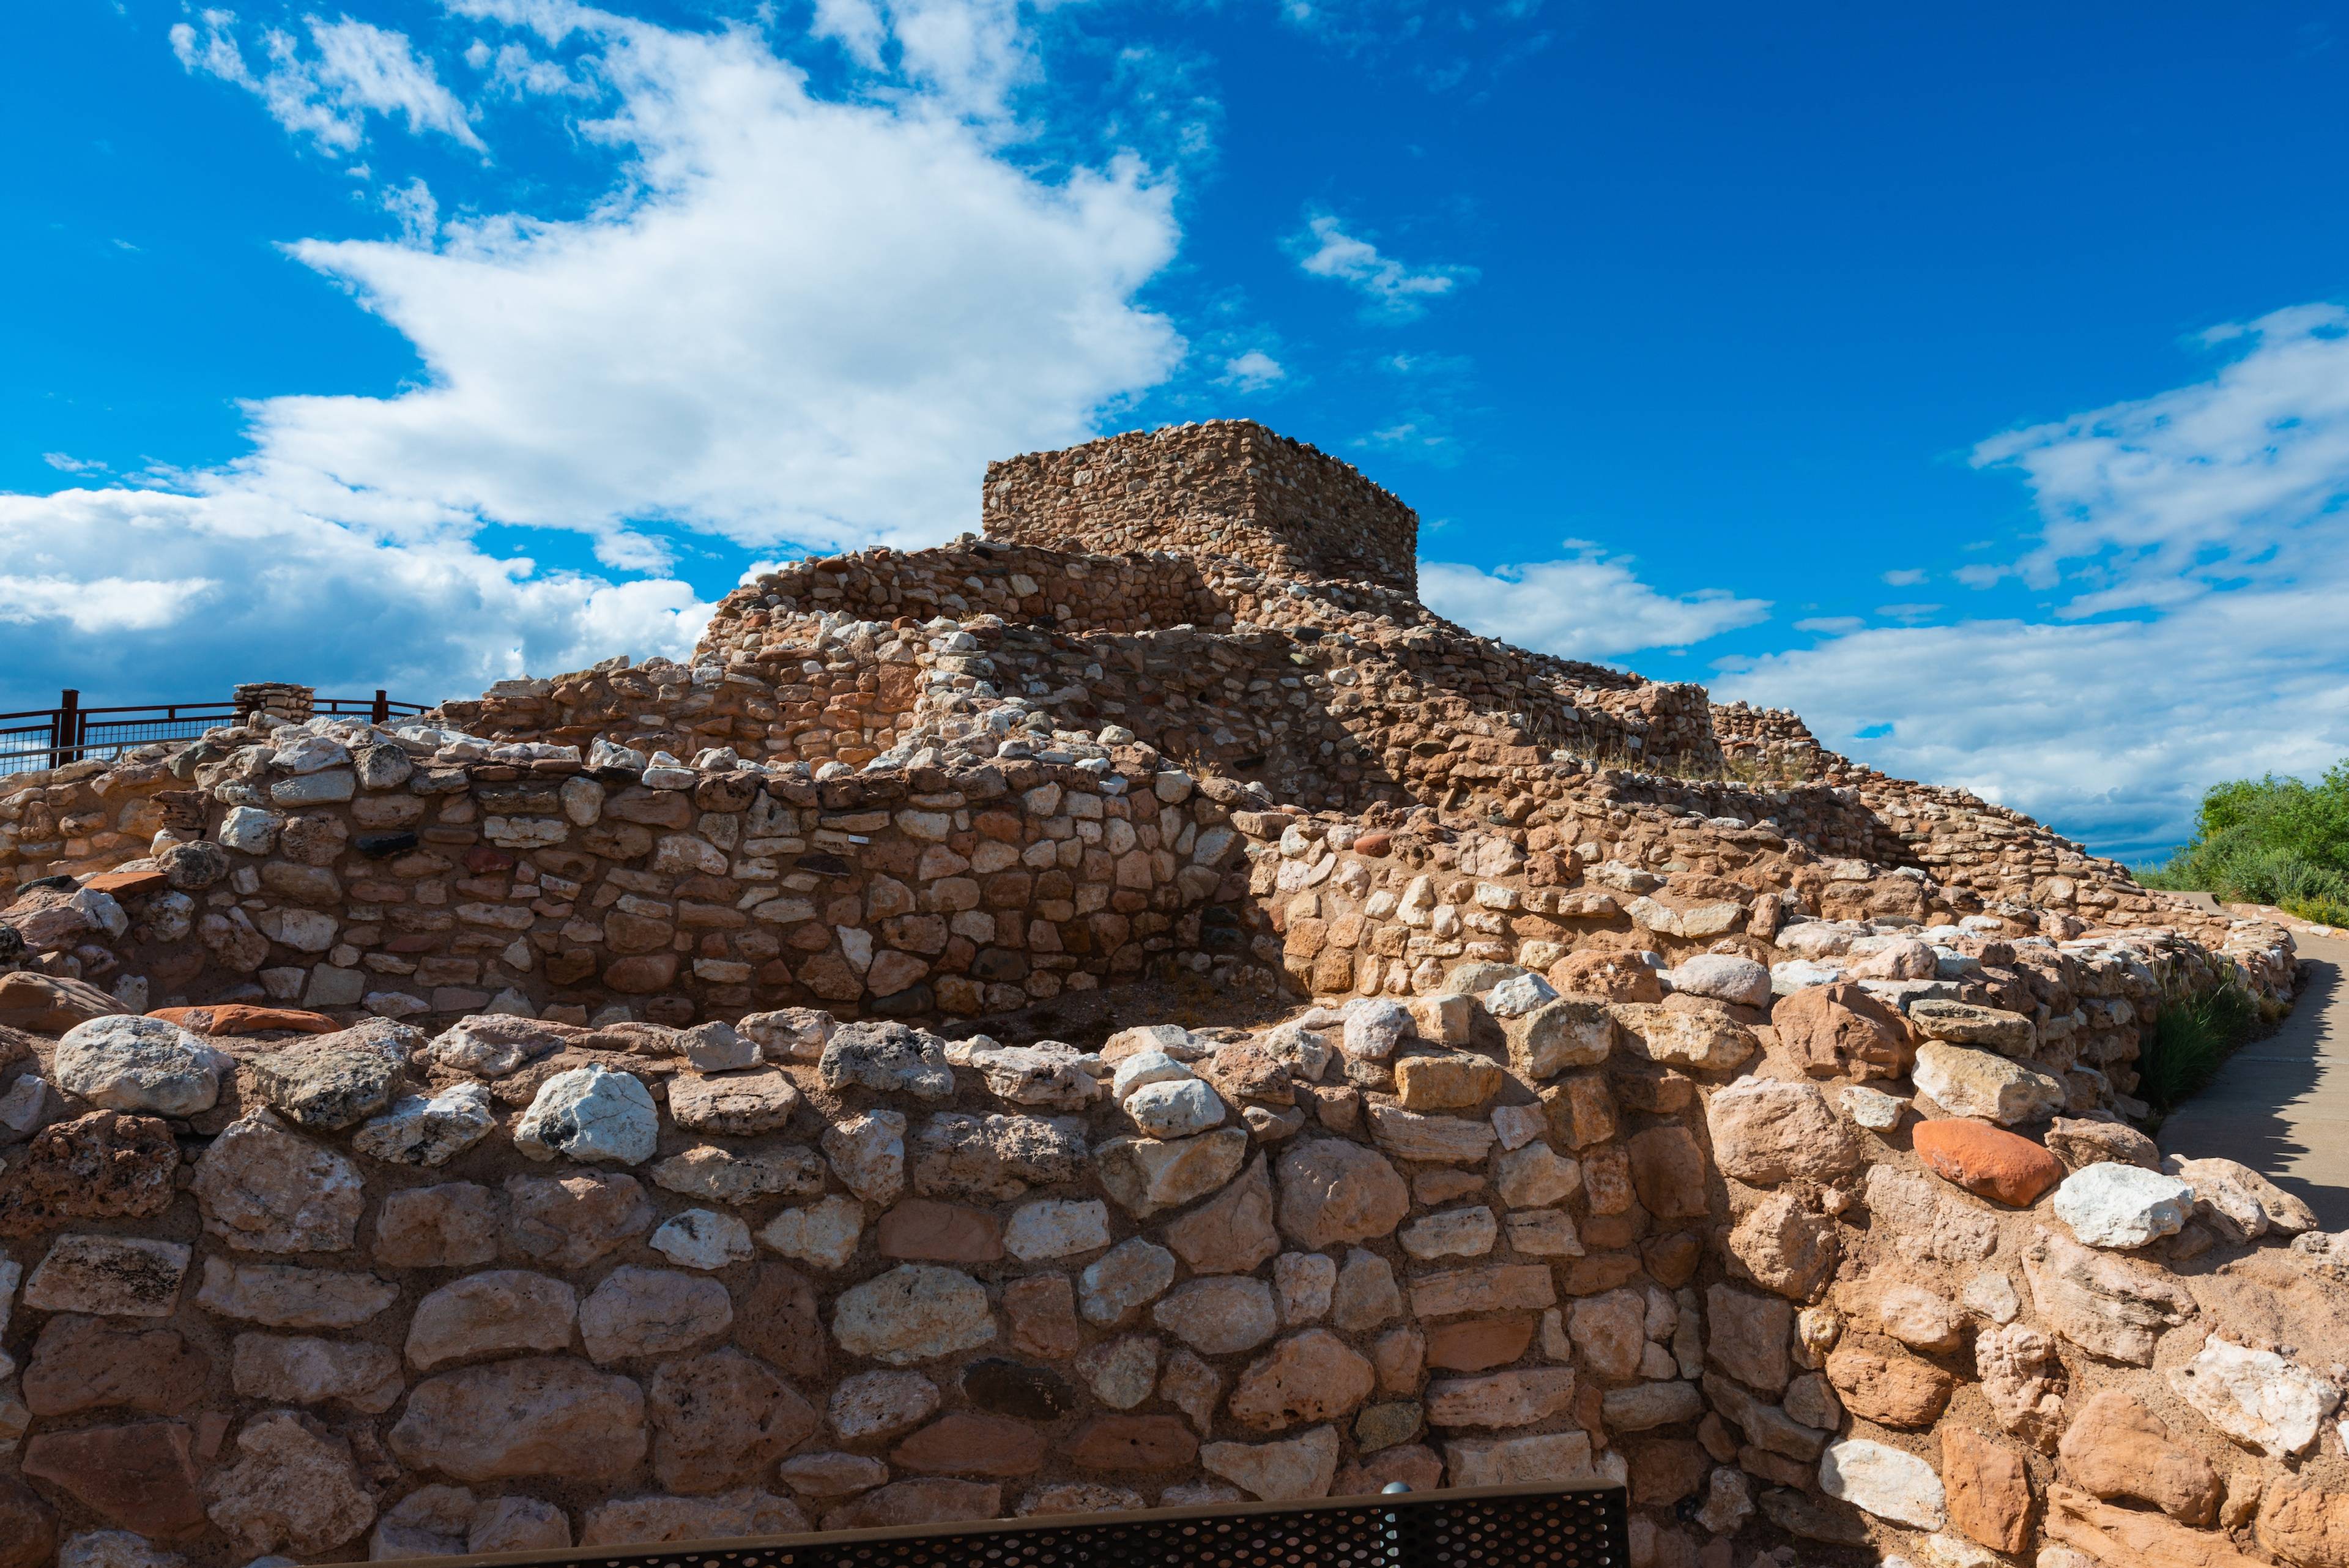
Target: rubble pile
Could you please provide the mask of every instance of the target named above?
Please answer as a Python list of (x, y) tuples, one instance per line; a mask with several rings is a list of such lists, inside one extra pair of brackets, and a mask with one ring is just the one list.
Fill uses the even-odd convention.
[(2157, 895), (2019, 813), (1858, 768), (1795, 719), (1476, 639), (1414, 602), (1409, 510), (1336, 462), (1252, 426), (1216, 424), (1016, 460), (989, 472), (986, 539), (794, 564), (730, 596), (695, 656), (515, 682), (397, 725), (315, 716), (294, 687), (204, 739), (0, 783), (0, 1568), (237, 1568), (259, 1556), (346, 1561), (1429, 1488), (1614, 1479), (1630, 1486), (1637, 1568), (1827, 1563), (2349, 1566), (2349, 1249), (2292, 1196), (2230, 1160), (2166, 1161), (2138, 1127), (2137, 1064), (2164, 1000), (2236, 984), (2280, 1012), (2298, 986), (2289, 933)]

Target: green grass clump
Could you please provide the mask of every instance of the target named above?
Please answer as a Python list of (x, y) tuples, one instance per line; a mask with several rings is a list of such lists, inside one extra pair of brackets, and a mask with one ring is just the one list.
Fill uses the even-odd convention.
[(2227, 1058), (2256, 1032), (2261, 1019), (2257, 1001), (2239, 978), (2230, 975), (2215, 988), (2198, 993), (2177, 990), (2165, 996), (2152, 1033), (2136, 1064), (2139, 1078), (2137, 1094), (2164, 1116), (2209, 1085)]

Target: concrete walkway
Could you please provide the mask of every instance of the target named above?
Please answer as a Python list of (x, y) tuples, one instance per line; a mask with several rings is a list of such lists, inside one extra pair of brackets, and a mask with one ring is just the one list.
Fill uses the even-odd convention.
[(2274, 1035), (2251, 1043), (2230, 1058), (2210, 1086), (2168, 1118), (2158, 1136), (2162, 1151), (2194, 1158), (2218, 1156), (2232, 1158), (2259, 1170), (2311, 1204), (2326, 1231), (2349, 1230), (2349, 940), (2319, 938), (2302, 931), (2294, 934), (2299, 953), (2308, 961), (2304, 988), (2292, 1013)]

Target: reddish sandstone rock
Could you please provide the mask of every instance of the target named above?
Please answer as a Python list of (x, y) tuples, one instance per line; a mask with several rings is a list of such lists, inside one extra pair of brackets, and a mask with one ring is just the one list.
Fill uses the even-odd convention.
[(1423, 1445), (1407, 1444), (1378, 1451), (1357, 1463), (1341, 1466), (1332, 1482), (1330, 1496), (1349, 1497), (1381, 1493), (1387, 1485), (1400, 1480), (1415, 1492), (1435, 1490), (1442, 1482), (1444, 1469), (1441, 1458)]
[(2255, 1526), (2256, 1540), (2285, 1562), (2309, 1568), (2349, 1568), (2349, 1491), (2329, 1490), (2300, 1476), (2282, 1476), (2270, 1480), (2263, 1493)]
[(2064, 1179), (2064, 1166), (2051, 1152), (2030, 1139), (1982, 1122), (1951, 1118), (1920, 1121), (1913, 1130), (1913, 1147), (1920, 1158), (1937, 1174), (1977, 1195), (2018, 1207), (2027, 1207)]
[(812, 1385), (823, 1378), (828, 1359), (829, 1340), (819, 1314), (816, 1293), (811, 1282), (789, 1264), (768, 1261), (758, 1265), (754, 1284), (744, 1297), (735, 1323), (734, 1341), (743, 1349), (773, 1366), (787, 1377)]
[(1042, 1467), (1044, 1438), (1034, 1425), (1004, 1417), (958, 1411), (945, 1416), (905, 1438), (891, 1454), (892, 1460), (902, 1468), (916, 1471), (972, 1476), (1006, 1477), (1031, 1473)]
[(904, 1199), (883, 1215), (874, 1231), (875, 1247), (882, 1256), (897, 1259), (945, 1262), (989, 1262), (1004, 1256), (1002, 1222), (988, 1210), (919, 1198)]
[(2148, 1503), (2189, 1524), (2209, 1524), (2226, 1489), (2209, 1462), (2174, 1441), (2167, 1425), (2123, 1390), (2109, 1388), (2081, 1406), (2057, 1447), (2065, 1471), (2075, 1483), (2102, 1500), (2130, 1499)]
[(1824, 1370), (1847, 1409), (1866, 1418), (1895, 1428), (1918, 1429), (1932, 1425), (1946, 1407), (1956, 1380), (1938, 1366), (1895, 1350), (1879, 1350), (1847, 1342), (1828, 1356)]
[(1856, 983), (1839, 982), (1801, 989), (1777, 1001), (1769, 1016), (1779, 1043), (1813, 1077), (1842, 1076), (1857, 1066), (1874, 1076), (1899, 1076), (1906, 1068), (1909, 1048), (1908, 1033), (1899, 1015)]
[(23, 1397), (32, 1414), (47, 1418), (88, 1409), (119, 1407), (152, 1414), (178, 1414), (202, 1397), (211, 1361), (173, 1329), (138, 1327), (73, 1314), (58, 1314), (43, 1327), (22, 1378)]
[(56, 1513), (31, 1490), (14, 1479), (0, 1478), (0, 1568), (41, 1568), (48, 1563), (56, 1543)]
[(1241, 1174), (1207, 1202), (1167, 1225), (1164, 1241), (1197, 1273), (1244, 1273), (1251, 1271), (1279, 1251), (1279, 1238), (1273, 1226), (1273, 1194), (1265, 1159), (1260, 1156)]
[(1187, 1468), (1197, 1455), (1197, 1439), (1182, 1419), (1169, 1416), (1099, 1416), (1082, 1424), (1061, 1446), (1071, 1462), (1081, 1469), (1112, 1471), (1173, 1470)]
[(1600, 950), (1584, 950), (1568, 954), (1550, 966), (1547, 979), (1561, 992), (1600, 997), (1612, 1002), (1653, 1003), (1661, 1002), (1662, 994), (1657, 972), (1631, 954)]
[(241, 1036), (280, 1030), (317, 1035), (339, 1032), (344, 1026), (321, 1013), (294, 1009), (272, 1008), (243, 1003), (216, 1003), (208, 1005), (172, 1007), (152, 1010), (146, 1016), (162, 1019), (193, 1033), (215, 1036)]
[(1350, 1414), (1370, 1397), (1375, 1383), (1371, 1364), (1327, 1330), (1312, 1329), (1283, 1340), (1248, 1366), (1236, 1384), (1227, 1408), (1234, 1419), (1257, 1431), (1278, 1431), (1302, 1421), (1320, 1421)]
[(74, 1498), (110, 1525), (158, 1539), (167, 1539), (199, 1529), (206, 1521), (187, 1427), (176, 1421), (147, 1421), (130, 1425), (42, 1433), (26, 1443), (22, 1469), (26, 1476)]
[(651, 1380), (646, 1407), (656, 1431), (653, 1454), (655, 1474), (663, 1486), (680, 1493), (714, 1493), (753, 1482), (818, 1428), (819, 1413), (772, 1369), (731, 1347), (663, 1363)]
[(2006, 1553), (2022, 1553), (2029, 1544), (2032, 1494), (2027, 1469), (2022, 1457), (2004, 1446), (1954, 1423), (1941, 1428), (1941, 1470), (1950, 1521), (1954, 1527), (1981, 1544)]
[(1319, 1138), (1295, 1143), (1283, 1154), (1278, 1166), (1278, 1220), (1280, 1231), (1300, 1248), (1318, 1251), (1336, 1243), (1382, 1238), (1392, 1232), (1410, 1210), (1410, 1190), (1385, 1157), (1365, 1147), (1336, 1138)]
[(1700, 1218), (1707, 1214), (1706, 1158), (1688, 1128), (1673, 1123), (1647, 1128), (1627, 1141), (1631, 1179), (1640, 1202), (1657, 1218), (1665, 1220)]
[(1428, 1366), (1447, 1371), (1477, 1372), (1517, 1361), (1532, 1340), (1538, 1319), (1532, 1313), (1519, 1313), (1482, 1319), (1473, 1319), (1439, 1324), (1426, 1333), (1425, 1361)]
[(1083, 1345), (1082, 1332), (1077, 1318), (1073, 1289), (1068, 1277), (1061, 1274), (1025, 1276), (1004, 1286), (1003, 1303), (1012, 1346), (1022, 1353), (1054, 1360), (1071, 1355)]
[(75, 1219), (142, 1218), (161, 1212), (171, 1201), (180, 1153), (167, 1124), (154, 1117), (101, 1110), (45, 1128), (0, 1180), (0, 1235), (26, 1236)]
[(872, 1529), (920, 1524), (938, 1524), (995, 1518), (1000, 1514), (1001, 1488), (998, 1485), (938, 1478), (924, 1478), (890, 1483), (825, 1514), (821, 1523), (825, 1531)]

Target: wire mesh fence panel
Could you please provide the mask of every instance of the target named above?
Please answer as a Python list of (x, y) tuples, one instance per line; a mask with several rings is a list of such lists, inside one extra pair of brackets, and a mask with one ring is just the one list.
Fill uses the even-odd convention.
[[(688, 1544), (634, 1551), (600, 1549), (554, 1553), (516, 1553), (453, 1561), (578, 1568), (1628, 1568), (1627, 1511), (1621, 1488), (1568, 1490), (1500, 1489), (1389, 1496), (1339, 1504), (1257, 1505), (891, 1530)], [(436, 1568), (451, 1568), (452, 1559), (435, 1559)]]

